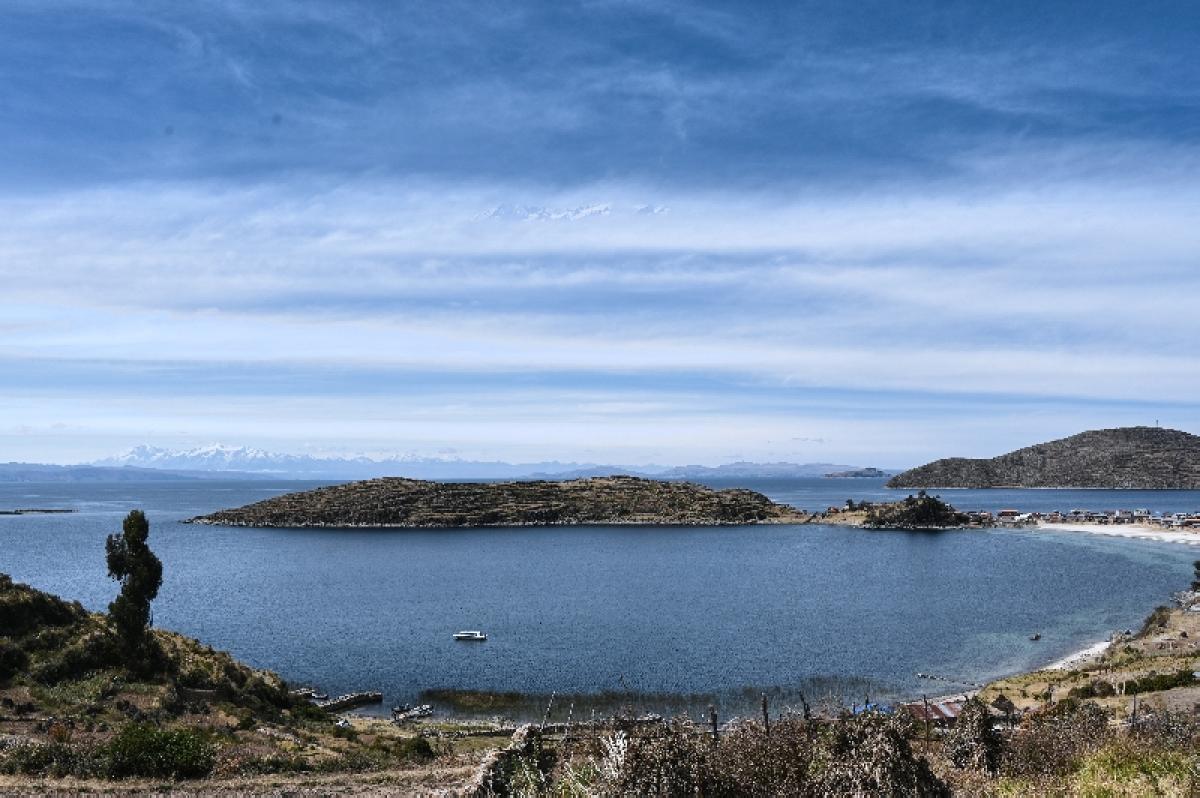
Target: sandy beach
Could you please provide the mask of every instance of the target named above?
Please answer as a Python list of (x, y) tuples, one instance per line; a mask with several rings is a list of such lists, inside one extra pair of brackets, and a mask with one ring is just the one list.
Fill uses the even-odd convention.
[(1037, 526), (1038, 530), (1073, 532), (1147, 540), (1188, 545), (1200, 545), (1200, 533), (1167, 529), (1162, 527), (1131, 524), (1055, 523), (1041, 522)]
[(1107, 641), (1101, 641), (1059, 660), (1045, 667), (1044, 670), (1070, 670), (1099, 658), (1112, 644)]

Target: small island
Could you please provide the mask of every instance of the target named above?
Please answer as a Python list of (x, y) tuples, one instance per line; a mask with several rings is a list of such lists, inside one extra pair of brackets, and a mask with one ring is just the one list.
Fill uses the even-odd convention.
[(811, 522), (875, 530), (893, 530), (902, 531), (958, 529), (989, 527), (994, 525), (990, 514), (961, 512), (937, 496), (928, 495), (925, 491), (920, 491), (915, 495), (910, 495), (903, 500), (892, 502), (855, 502), (849, 499), (843, 507), (832, 507), (814, 516)]
[(671, 482), (627, 476), (612, 476), (562, 481), (534, 481), (491, 483), (439, 482), (390, 477), (349, 483), (279, 496), (239, 508), (224, 510), (190, 519), (191, 523), (234, 526), (359, 528), (366, 527), (429, 528), (586, 525), (591, 524), (716, 526), (770, 523), (803, 523), (812, 516), (747, 489), (714, 489), (686, 482)]
[(889, 476), (889, 473), (874, 467), (866, 467), (864, 468), (839, 471), (823, 474), (824, 478), (832, 479), (851, 478), (861, 479), (864, 478), (884, 478)]

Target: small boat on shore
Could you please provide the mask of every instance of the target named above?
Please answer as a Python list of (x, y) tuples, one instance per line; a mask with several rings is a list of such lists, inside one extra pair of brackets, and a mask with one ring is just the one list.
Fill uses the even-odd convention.
[(465, 630), (457, 632), (453, 635), (453, 639), (457, 641), (487, 641), (487, 635), (481, 631), (475, 630)]

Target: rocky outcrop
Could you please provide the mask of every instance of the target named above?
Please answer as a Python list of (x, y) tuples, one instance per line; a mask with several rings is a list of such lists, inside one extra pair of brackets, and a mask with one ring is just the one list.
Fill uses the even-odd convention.
[(1128, 427), (1084, 432), (1070, 437), (1028, 447), (989, 459), (950, 458), (939, 460), (901, 473), (886, 483), (893, 488), (974, 488), (1013, 487), (1141, 489), (1200, 489), (1200, 437), (1182, 431), (1152, 427)]
[(799, 522), (808, 517), (793, 508), (775, 503), (759, 493), (743, 489), (716, 490), (693, 484), (620, 476), (561, 481), (541, 481), (490, 483), (446, 483), (397, 478), (374, 479), (279, 496), (240, 508), (225, 510), (191, 519), (193, 523), (265, 527), (402, 527), (441, 528), (452, 527), (605, 524), (664, 524), (709, 525)]

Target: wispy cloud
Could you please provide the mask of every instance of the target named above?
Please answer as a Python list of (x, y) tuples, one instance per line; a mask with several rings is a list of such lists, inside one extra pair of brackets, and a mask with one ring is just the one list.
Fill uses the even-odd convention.
[(0, 367), (15, 378), (4, 390), (5, 446), (95, 449), (156, 441), (358, 446), (530, 456), (709, 460), (741, 455), (908, 462), (964, 445), (972, 455), (1005, 448), (1011, 419), (1042, 435), (1136, 420), (1200, 427), (1192, 299), (1200, 294), (1198, 206), (1200, 91), (1192, 44), (1200, 20), (1187, 8), (1155, 15), (1101, 2), (1085, 18), (1038, 3), (966, 11), (932, 4), (759, 8), (606, 2), (559, 6), (273, 2), (186, 7), (60, 2), (13, 2), (0, 42), (0, 283)]

